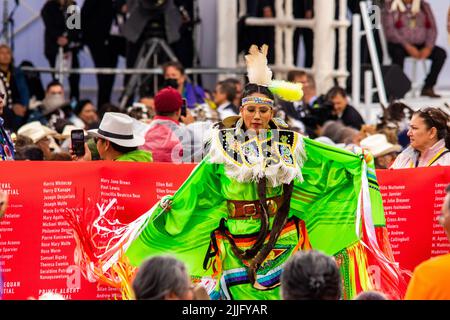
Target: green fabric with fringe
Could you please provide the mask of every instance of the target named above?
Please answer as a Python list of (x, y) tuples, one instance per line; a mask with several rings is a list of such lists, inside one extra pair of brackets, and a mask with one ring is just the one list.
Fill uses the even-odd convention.
[[(158, 206), (153, 214), (143, 226), (139, 237), (131, 244), (126, 253), (132, 264), (137, 266), (145, 259), (151, 256), (161, 254), (172, 254), (186, 263), (193, 277), (209, 276), (213, 273), (211, 269), (203, 270), (203, 263), (210, 244), (211, 232), (218, 228), (221, 218), (227, 218), (228, 212), (225, 199), (242, 200), (257, 200), (256, 183), (240, 183), (227, 177), (224, 171), (224, 165), (210, 163), (207, 156), (194, 170), (177, 192), (171, 197), (173, 201), (171, 211), (165, 212)], [(336, 255), (358, 243), (355, 227), (358, 198), (361, 187), (363, 155), (356, 155), (348, 151), (323, 144), (304, 138), (304, 142), (307, 158), (302, 169), (304, 182), (296, 180), (291, 202), (290, 217), (296, 216), (305, 221), (312, 247), (331, 255)], [(385, 222), (381, 198), (375, 176), (369, 176), (374, 171), (373, 160), (368, 165), (368, 175), (373, 219), (376, 226), (384, 226)], [(241, 222), (228, 220), (228, 228), (238, 230), (240, 234), (248, 234), (257, 231), (260, 222), (256, 220)], [(345, 270), (341, 268), (344, 278), (349, 280), (354, 270)], [(268, 197), (279, 194), (281, 187), (268, 190)], [(261, 291), (254, 295), (261, 299)], [(353, 297), (352, 289), (346, 294)], [(273, 294), (268, 293), (267, 298), (273, 298)]]

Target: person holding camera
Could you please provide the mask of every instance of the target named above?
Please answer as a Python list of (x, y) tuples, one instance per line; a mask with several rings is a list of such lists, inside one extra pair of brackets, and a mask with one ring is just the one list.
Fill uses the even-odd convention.
[[(145, 143), (145, 139), (137, 134), (133, 124), (134, 120), (126, 114), (111, 112), (105, 113), (98, 129), (89, 130), (87, 134), (93, 137), (101, 160), (140, 162), (152, 162), (152, 157), (151, 153), (137, 148)], [(86, 142), (84, 142), (84, 134), (81, 139), (84, 149), (76, 147), (74, 136), (72, 133), (72, 146), (70, 150), (73, 161), (92, 161), (92, 154)]]
[(184, 125), (195, 122), (190, 112), (186, 107), (180, 93), (175, 89), (171, 87), (166, 87), (158, 92), (155, 98), (155, 115), (145, 136), (145, 143), (141, 148), (145, 150), (151, 151), (155, 162), (191, 162), (191, 150), (192, 146), (191, 135)]
[(326, 100), (333, 105), (333, 115), (335, 119), (341, 121), (345, 126), (349, 126), (354, 128), (360, 130), (362, 126), (365, 122), (360, 114), (354, 107), (349, 104), (345, 90), (342, 88), (337, 86), (332, 88), (327, 92), (326, 96)]

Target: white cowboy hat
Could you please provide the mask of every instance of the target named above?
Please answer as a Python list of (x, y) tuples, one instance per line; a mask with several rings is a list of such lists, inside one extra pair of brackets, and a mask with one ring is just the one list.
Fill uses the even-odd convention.
[(371, 152), (374, 157), (382, 156), (392, 152), (400, 152), (402, 148), (399, 144), (395, 145), (388, 142), (386, 136), (383, 134), (375, 134), (365, 138), (360, 142), (360, 146), (365, 149), (367, 149)]
[(38, 121), (34, 121), (24, 125), (18, 129), (17, 133), (24, 136), (28, 137), (32, 139), (34, 144), (40, 140), (49, 136), (56, 136), (57, 132), (43, 125)]
[(88, 133), (90, 136), (97, 137), (110, 141), (124, 147), (135, 147), (143, 145), (145, 142), (145, 138), (136, 134), (134, 128), (133, 123), (133, 118), (125, 114), (110, 112), (105, 113), (103, 118), (98, 129), (89, 130)]

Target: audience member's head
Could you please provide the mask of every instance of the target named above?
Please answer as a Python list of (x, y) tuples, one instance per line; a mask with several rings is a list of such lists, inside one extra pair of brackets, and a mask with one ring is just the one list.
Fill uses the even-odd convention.
[(388, 299), (385, 294), (382, 293), (377, 291), (369, 290), (370, 291), (365, 291), (360, 293), (352, 299), (355, 300), (388, 300)]
[(136, 300), (191, 300), (194, 298), (192, 290), (192, 285), (184, 263), (170, 256), (155, 256), (143, 262), (138, 271), (132, 285)]
[(302, 84), (302, 88), (304, 95), (304, 99), (306, 99), (306, 102), (309, 103), (311, 98), (313, 98), (317, 94), (316, 90), (316, 86), (314, 78), (312, 75), (300, 70), (292, 70), (288, 72), (287, 76), (287, 80), (290, 82), (298, 83)]
[(185, 80), (186, 82), (185, 70), (181, 63), (173, 61), (172, 61), (165, 63), (162, 68), (163, 68), (163, 74), (165, 81), (165, 86), (170, 86), (178, 90), (182, 90)]
[(306, 77), (307, 73), (305, 71), (297, 70), (290, 70), (287, 74), (287, 81), (297, 83), (301, 83), (301, 78)]
[(183, 100), (181, 94), (175, 89), (171, 87), (166, 87), (158, 92), (154, 98), (156, 115), (162, 116), (173, 117), (177, 120), (180, 116), (181, 112), (181, 108), (183, 104)]
[(232, 101), (235, 106), (240, 106), (242, 98), (243, 88), (242, 82), (239, 79), (235, 78), (228, 78), (223, 81), (234, 85), (236, 92), (234, 100)]
[(79, 117), (86, 125), (87, 127), (91, 125), (97, 124), (98, 120), (98, 117), (96, 108), (92, 102), (93, 101), (87, 100), (80, 100), (77, 104), (74, 110), (75, 115)]
[(99, 154), (102, 160), (114, 160), (118, 157), (136, 150), (137, 148), (145, 143), (145, 139), (137, 134), (134, 125), (134, 119), (125, 114), (108, 112), (104, 116), (100, 124), (98, 129), (93, 129), (88, 131), (89, 135), (93, 137)]
[(65, 116), (62, 110), (61, 110), (67, 103), (65, 100), (64, 90), (63, 85), (59, 82), (55, 80), (51, 82), (47, 85), (46, 93), (41, 107), (43, 115), (48, 117), (52, 114), (59, 114), (61, 118)]
[(33, 144), (33, 140), (30, 137), (18, 134), (16, 137), (15, 144), (14, 142), (15, 148), (20, 148), (27, 145), (31, 145)]
[(44, 161), (44, 153), (42, 149), (38, 146), (33, 144), (29, 145), (25, 145), (21, 147), (17, 147), (16, 150), (14, 159), (17, 160)]
[(127, 108), (127, 114), (134, 119), (148, 123), (153, 119), (154, 115), (154, 109), (148, 107), (143, 103), (138, 102), (134, 102), (133, 105)]
[(325, 136), (329, 138), (334, 142), (336, 143), (340, 143), (340, 141), (341, 131), (346, 127), (341, 123), (343, 122), (330, 120), (325, 122), (321, 128), (320, 136)]
[(69, 153), (65, 152), (55, 152), (57, 153), (53, 153), (50, 158), (49, 161), (72, 161), (71, 155)]
[(4, 44), (0, 44), (0, 69), (4, 71), (9, 69), (11, 65), (13, 60), (13, 56), (11, 48), (8, 45)]
[(116, 113), (120, 113), (121, 111), (119, 107), (113, 104), (109, 103), (105, 103), (99, 108), (98, 113), (99, 121), (101, 121), (102, 120), (105, 113), (110, 112)]
[(235, 100), (236, 96), (236, 86), (233, 84), (229, 82), (223, 81), (221, 81), (217, 83), (216, 88), (213, 94), (214, 99), (214, 103), (218, 106), (225, 103), (231, 103)]
[(383, 134), (376, 134), (368, 136), (367, 138), (361, 140), (360, 145), (363, 148), (369, 150), (372, 155), (374, 156), (375, 166), (378, 169), (387, 169), (391, 166), (398, 154), (401, 150), (401, 146), (389, 143), (385, 135)]
[(150, 95), (145, 95), (141, 96), (138, 102), (144, 104), (149, 110), (154, 112), (154, 96)]
[(46, 96), (55, 95), (59, 95), (64, 96), (64, 88), (62, 84), (59, 81), (55, 80), (54, 80), (49, 83), (48, 84), (46, 88)]
[(414, 112), (410, 124), (410, 128), (407, 133), (410, 140), (410, 146), (419, 152), (423, 153), (437, 143), (439, 140), (444, 139), (448, 149), (450, 146), (450, 131), (448, 125), (449, 121), (449, 117), (445, 112), (438, 108), (429, 107)]
[(348, 104), (348, 102), (345, 90), (342, 88), (337, 86), (332, 88), (327, 92), (326, 96), (326, 100), (332, 103), (334, 112), (337, 115), (341, 115), (345, 110)]
[(354, 128), (345, 126), (343, 129), (338, 132), (337, 137), (337, 143), (342, 143), (346, 145), (352, 144), (357, 145), (359, 145), (360, 139), (359, 140), (360, 134), (360, 132)]
[(44, 159), (50, 159), (52, 152), (52, 148), (56, 150), (53, 151), (60, 151), (56, 148), (57, 146), (52, 137), (56, 135), (57, 132), (43, 125), (38, 121), (34, 121), (26, 124), (19, 128), (17, 133), (32, 139), (33, 143), (39, 147), (44, 153)]
[(281, 292), (283, 300), (339, 300), (341, 296), (341, 277), (338, 266), (333, 258), (315, 250), (299, 251), (291, 257), (285, 265), (281, 277)]

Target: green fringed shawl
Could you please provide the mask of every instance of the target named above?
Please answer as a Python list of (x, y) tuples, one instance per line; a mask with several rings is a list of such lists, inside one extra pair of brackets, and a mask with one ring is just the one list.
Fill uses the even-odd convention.
[[(226, 176), (223, 164), (212, 164), (207, 157), (198, 165), (180, 188), (172, 197), (172, 207), (170, 211), (164, 212), (159, 205), (154, 206), (152, 213), (142, 227), (140, 234), (131, 244), (126, 253), (132, 264), (137, 266), (145, 259), (154, 255), (171, 253), (186, 263), (193, 277), (211, 276), (212, 270), (203, 270), (203, 264), (210, 242), (211, 232), (218, 227), (221, 219), (227, 217), (226, 199), (241, 200), (255, 200), (257, 196), (255, 183), (239, 183)], [(290, 216), (296, 216), (305, 221), (312, 247), (335, 257), (348, 255), (347, 250), (358, 245), (361, 235), (356, 235), (356, 228), (358, 201), (362, 183), (364, 166), (364, 157), (345, 150), (326, 145), (304, 138), (304, 146), (307, 158), (301, 170), (304, 181), (295, 180), (295, 186), (291, 202)], [(372, 217), (375, 226), (385, 226), (385, 221), (381, 198), (376, 179), (372, 160), (367, 167)], [(243, 221), (239, 228), (249, 233), (257, 230), (258, 224), (245, 225)], [(341, 264), (342, 275), (348, 279), (354, 270), (347, 270), (346, 264)], [(279, 194), (282, 187), (276, 187), (268, 190), (268, 196)], [(356, 293), (348, 287), (345, 296), (350, 297)], [(366, 287), (370, 285), (362, 283)]]

